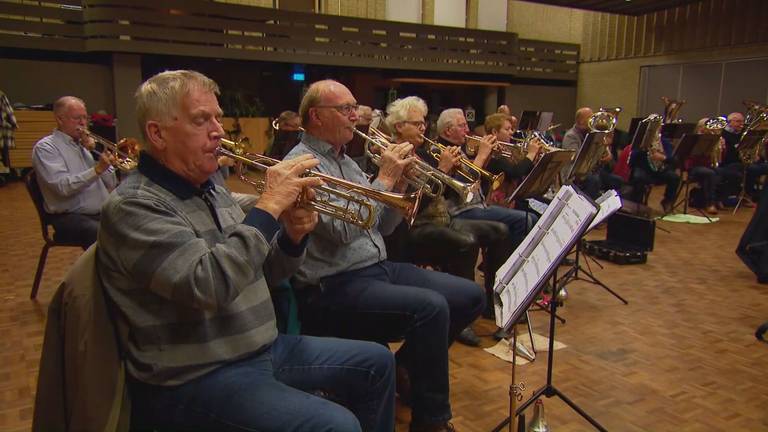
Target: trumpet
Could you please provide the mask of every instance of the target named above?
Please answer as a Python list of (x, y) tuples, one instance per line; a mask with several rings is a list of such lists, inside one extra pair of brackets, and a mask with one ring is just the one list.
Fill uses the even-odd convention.
[(127, 151), (120, 150), (120, 143), (126, 142), (126, 139), (122, 140), (117, 144), (84, 128), (77, 128), (78, 132), (82, 135), (88, 136), (96, 142), (101, 144), (106, 150), (115, 154), (117, 160), (115, 164), (116, 167), (124, 171), (129, 171), (135, 169), (138, 164), (137, 155), (129, 150)]
[[(476, 165), (470, 161), (466, 155), (460, 158), (461, 165), (458, 169), (458, 173), (469, 181), (474, 183), (480, 180), (485, 180), (489, 183), (491, 192), (497, 189), (503, 184), (504, 178), (504, 173), (494, 174)], [(421, 136), (424, 141), (430, 145), (429, 154), (436, 160), (440, 160), (441, 152), (446, 149), (446, 146), (428, 138), (422, 134)]]
[[(508, 160), (513, 163), (517, 163), (524, 158), (527, 152), (525, 146), (521, 143), (513, 143), (496, 140), (492, 151), (491, 156), (495, 158), (503, 158)], [(479, 142), (483, 140), (483, 137), (472, 135), (467, 135), (467, 154), (470, 156), (474, 156), (477, 152), (478, 145), (469, 146), (470, 142)]]
[[(422, 190), (424, 194), (432, 198), (442, 195), (444, 191), (444, 186), (442, 182), (432, 174), (430, 166), (422, 161), (415, 159), (414, 164), (408, 171), (403, 174), (408, 184), (418, 190)], [(390, 144), (389, 141), (381, 138), (373, 138), (360, 131), (355, 128), (350, 128), (354, 134), (359, 136), (366, 141), (365, 150), (365, 154), (378, 166), (380, 166), (381, 160), (381, 156), (371, 151), (370, 145), (374, 145), (381, 151), (386, 150)]]
[[(407, 194), (401, 194), (378, 190), (312, 170), (307, 170), (303, 175), (316, 177), (322, 179), (327, 185), (314, 187), (317, 196), (311, 200), (303, 196), (299, 198), (298, 205), (332, 217), (368, 230), (374, 225), (376, 218), (375, 207), (367, 199), (372, 199), (399, 211), (410, 226), (415, 218), (422, 195), (421, 190)], [(259, 192), (263, 192), (266, 182), (264, 177), (266, 170), (280, 162), (279, 160), (253, 153), (247, 153), (242, 143), (235, 142), (222, 138), (217, 153), (230, 158), (236, 162), (236, 168), (240, 180), (253, 186)], [(249, 168), (256, 168), (256, 173), (253, 177), (249, 176)]]
[[(458, 194), (461, 202), (467, 202), (471, 201), (474, 195), (472, 186), (457, 180), (425, 162), (420, 159), (416, 158), (414, 162), (414, 168), (419, 178), (425, 178), (434, 179), (440, 184), (440, 192), (434, 195), (428, 195), (432, 197), (442, 195), (444, 189), (444, 185), (449, 187)], [(380, 138), (384, 142), (389, 142), (389, 137), (378, 129), (372, 126), (369, 130)], [(375, 161), (374, 157), (380, 157), (369, 152), (369, 150), (366, 146), (366, 153)]]

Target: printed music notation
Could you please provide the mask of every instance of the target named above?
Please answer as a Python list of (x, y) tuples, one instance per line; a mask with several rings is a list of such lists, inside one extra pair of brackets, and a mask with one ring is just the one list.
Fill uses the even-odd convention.
[[(598, 212), (598, 207), (588, 198), (577, 192), (571, 185), (561, 187), (554, 199), (548, 206), (537, 223), (518, 247), (496, 273), (494, 289), (496, 295), (495, 300), (496, 323), (499, 327), (507, 328), (518, 320), (535, 298), (539, 290), (558, 265), (560, 261), (587, 230)], [(606, 215), (612, 213), (618, 198), (619, 208), (621, 203), (614, 191), (615, 199), (610, 194), (600, 202), (606, 203)]]

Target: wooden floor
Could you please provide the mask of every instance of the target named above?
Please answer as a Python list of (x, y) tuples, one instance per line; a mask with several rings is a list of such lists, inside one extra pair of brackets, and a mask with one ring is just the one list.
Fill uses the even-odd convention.
[[(568, 323), (558, 326), (556, 339), (568, 345), (555, 353), (554, 383), (556, 387), (611, 431), (749, 431), (768, 430), (768, 345), (757, 342), (753, 335), (756, 327), (768, 319), (768, 286), (756, 284), (754, 277), (735, 256), (734, 249), (753, 211), (744, 209), (735, 216), (723, 213), (719, 223), (710, 225), (660, 224), (672, 233), (657, 231), (656, 246), (646, 265), (620, 266), (604, 263), (605, 269), (592, 268), (598, 277), (630, 301), (625, 306), (601, 288), (581, 282), (569, 286), (570, 300), (562, 312)], [(80, 252), (76, 249), (56, 248), (51, 251), (37, 302), (28, 298), (42, 242), (35, 210), (20, 182), (0, 188), (0, 244), (2, 248), (0, 273), (0, 431), (23, 431), (30, 430), (38, 364), (47, 307), (56, 287)], [(507, 415), (510, 365), (478, 349), (456, 345), (450, 351), (453, 421), (459, 431), (488, 431)], [(551, 429), (561, 431), (590, 430), (590, 426), (558, 398), (544, 401)], [(545, 382), (546, 361), (542, 355), (535, 363), (517, 368), (519, 377), (526, 383), (526, 396)], [(483, 337), (485, 346), (491, 345), (492, 322), (482, 320), (474, 326)], [(544, 312), (533, 313), (534, 329), (545, 334), (548, 322)], [(407, 431), (408, 410), (398, 408), (398, 431)]]

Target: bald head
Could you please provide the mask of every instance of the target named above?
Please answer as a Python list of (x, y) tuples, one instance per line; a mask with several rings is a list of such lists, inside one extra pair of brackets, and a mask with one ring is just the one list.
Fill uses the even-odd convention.
[(587, 128), (587, 122), (590, 117), (593, 113), (592, 109), (588, 107), (582, 107), (577, 110), (575, 116), (575, 124), (578, 128), (585, 129)]
[(353, 135), (352, 129), (358, 120), (357, 102), (349, 89), (339, 82), (332, 80), (323, 80), (312, 84), (302, 100), (299, 111), (302, 118), (302, 122), (307, 132), (339, 149), (351, 140)]
[(81, 133), (80, 130), (86, 128), (88, 123), (88, 118), (85, 104), (82, 99), (72, 96), (64, 96), (55, 101), (53, 105), (54, 114), (57, 124), (57, 128), (64, 133), (76, 140), (80, 138)]

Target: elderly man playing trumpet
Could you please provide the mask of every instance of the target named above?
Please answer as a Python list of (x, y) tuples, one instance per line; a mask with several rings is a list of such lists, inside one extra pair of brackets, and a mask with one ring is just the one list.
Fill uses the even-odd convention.
[(51, 222), (55, 229), (57, 240), (78, 243), (84, 250), (96, 241), (101, 208), (107, 198), (109, 193), (118, 183), (112, 166), (115, 162), (115, 156), (105, 150), (95, 162), (91, 152), (95, 146), (95, 141), (84, 133), (88, 123), (88, 116), (84, 101), (74, 96), (65, 96), (58, 99), (53, 106), (57, 127), (52, 134), (43, 138), (34, 146), (32, 161), (44, 199), (44, 206), (47, 212), (51, 213)]
[(132, 400), (132, 430), (301, 431), (333, 430), (346, 431), (370, 430), (392, 432), (394, 425), (394, 367), (391, 353), (376, 343), (278, 335), (268, 285), (289, 277), (302, 262), (308, 234), (317, 225), (317, 213), (295, 206), (299, 193), (311, 197), (320, 179), (301, 176), (319, 162), (308, 155), (267, 168), (264, 189), (256, 206), (245, 216), (226, 190), (209, 181), (218, 168), (217, 151), (223, 134), (217, 84), (194, 71), (167, 71), (150, 78), (136, 92), (137, 114), (145, 142), (138, 169), (118, 187), (104, 207), (97, 252), (99, 274), (117, 313), (120, 342), (126, 351), (128, 382)]
[[(402, 398), (409, 399), (412, 407), (411, 431), (428, 431), (451, 430), (448, 420), (452, 417), (449, 396), (448, 348), (458, 333), (476, 318), (485, 306), (481, 289), (474, 282), (448, 274), (421, 269), (411, 264), (388, 262), (382, 234), (389, 234), (402, 219), (399, 214), (376, 203), (377, 224), (368, 230), (321, 215), (319, 224), (310, 236), (306, 259), (296, 276), (300, 285), (319, 285), (319, 291), (306, 307), (321, 312), (324, 331), (337, 336), (384, 342), (404, 338), (404, 343), (396, 354), (399, 371), (398, 390)], [(306, 132), (300, 144), (288, 155), (286, 159), (309, 153), (321, 161), (316, 170), (323, 173), (381, 190), (400, 189), (402, 170), (410, 168), (412, 145), (408, 143), (391, 144), (382, 152), (377, 180), (370, 184), (361, 169), (344, 152), (344, 147), (353, 137), (352, 129), (357, 121), (357, 101), (347, 87), (335, 81), (327, 80), (312, 84), (301, 102), (300, 111)], [(410, 379), (410, 396), (404, 376), (400, 371), (406, 371)]]

